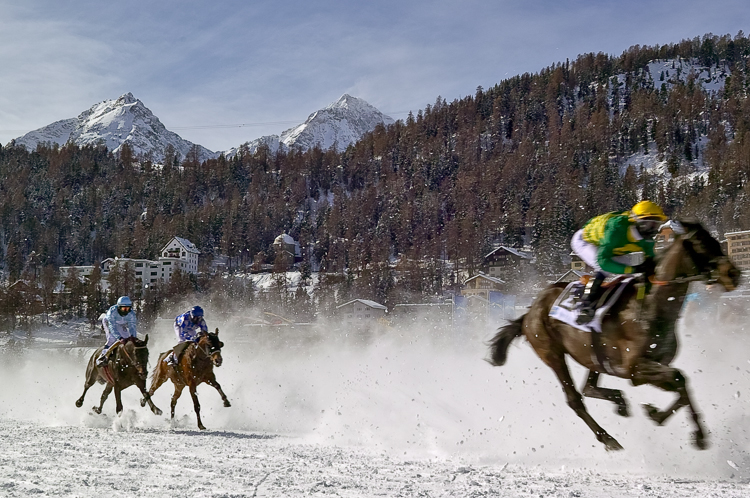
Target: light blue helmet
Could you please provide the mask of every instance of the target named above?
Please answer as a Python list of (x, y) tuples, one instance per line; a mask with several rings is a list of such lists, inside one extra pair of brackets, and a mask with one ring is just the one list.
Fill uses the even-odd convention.
[(116, 305), (119, 307), (125, 307), (123, 306), (132, 307), (133, 304), (131, 300), (128, 296), (121, 296), (117, 301)]

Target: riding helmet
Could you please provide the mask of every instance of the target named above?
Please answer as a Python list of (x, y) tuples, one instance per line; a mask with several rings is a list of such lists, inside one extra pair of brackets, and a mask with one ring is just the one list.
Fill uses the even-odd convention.
[(190, 313), (191, 318), (202, 317), (204, 316), (204, 312), (202, 308), (199, 306), (193, 306), (195, 307), (191, 308)]

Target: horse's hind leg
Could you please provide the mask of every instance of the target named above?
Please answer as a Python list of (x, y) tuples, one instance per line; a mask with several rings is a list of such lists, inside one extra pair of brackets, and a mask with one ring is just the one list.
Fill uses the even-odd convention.
[(644, 384), (650, 384), (666, 391), (678, 393), (679, 397), (670, 407), (662, 411), (649, 404), (644, 405), (648, 416), (658, 424), (661, 425), (681, 407), (688, 406), (696, 429), (694, 433), (694, 443), (700, 449), (706, 449), (708, 445), (699, 415), (693, 404), (688, 391), (686, 379), (680, 370), (654, 361), (647, 360), (636, 365), (633, 372), (632, 383), (636, 386)]
[(108, 383), (105, 388), (101, 396), (100, 404), (97, 408), (96, 406), (92, 407), (92, 409), (95, 413), (100, 414), (101, 414), (102, 408), (104, 403), (113, 389), (112, 385)]
[(562, 385), (567, 398), (568, 404), (574, 411), (588, 426), (594, 433), (598, 441), (605, 445), (606, 450), (620, 450), (624, 448), (594, 420), (587, 411), (580, 393), (575, 389), (574, 384), (567, 366), (565, 362), (565, 357), (561, 354), (549, 353), (541, 357), (554, 371)]
[(171, 399), (171, 419), (174, 419), (175, 412), (175, 408), (178, 400), (185, 386), (183, 385), (179, 385), (175, 384), (174, 387), (175, 389), (173, 395)]
[(137, 383), (136, 384), (143, 396), (143, 398), (141, 401), (142, 408), (148, 402), (149, 407), (154, 414), (160, 416), (162, 412), (153, 402), (150, 394), (146, 391), (145, 386), (145, 380)]
[(611, 401), (617, 405), (617, 414), (626, 417), (630, 415), (627, 402), (623, 396), (621, 390), (601, 387), (597, 385), (600, 373), (594, 371), (590, 371), (587, 381), (582, 390), (582, 395), (586, 397)]
[(201, 430), (206, 430), (202, 423), (200, 415), (200, 406), (196, 390), (196, 386), (192, 385), (188, 387), (194, 404), (194, 410), (196, 414), (198, 427)]
[(210, 386), (214, 387), (219, 393), (223, 401), (225, 407), (231, 407), (231, 405), (227, 397), (221, 388), (220, 384), (215, 379), (210, 379), (206, 380), (206, 383)]

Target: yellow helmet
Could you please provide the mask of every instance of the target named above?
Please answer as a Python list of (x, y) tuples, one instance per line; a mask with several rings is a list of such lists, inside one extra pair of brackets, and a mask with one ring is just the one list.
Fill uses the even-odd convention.
[(635, 205), (632, 209), (630, 214), (630, 218), (632, 221), (647, 220), (666, 221), (668, 219), (665, 215), (661, 207), (654, 203), (648, 200), (643, 200)]

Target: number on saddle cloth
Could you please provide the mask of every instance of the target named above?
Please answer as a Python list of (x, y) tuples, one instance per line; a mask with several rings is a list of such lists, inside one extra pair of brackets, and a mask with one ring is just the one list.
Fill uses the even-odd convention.
[(549, 312), (549, 316), (585, 331), (593, 330), (599, 332), (601, 331), (601, 321), (608, 311), (617, 301), (625, 288), (635, 277), (625, 277), (614, 281), (607, 286), (603, 291), (600, 299), (595, 303), (596, 307), (595, 317), (589, 324), (578, 324), (576, 320), (579, 313), (580, 296), (583, 294), (584, 284), (578, 281), (571, 282), (556, 299)]

